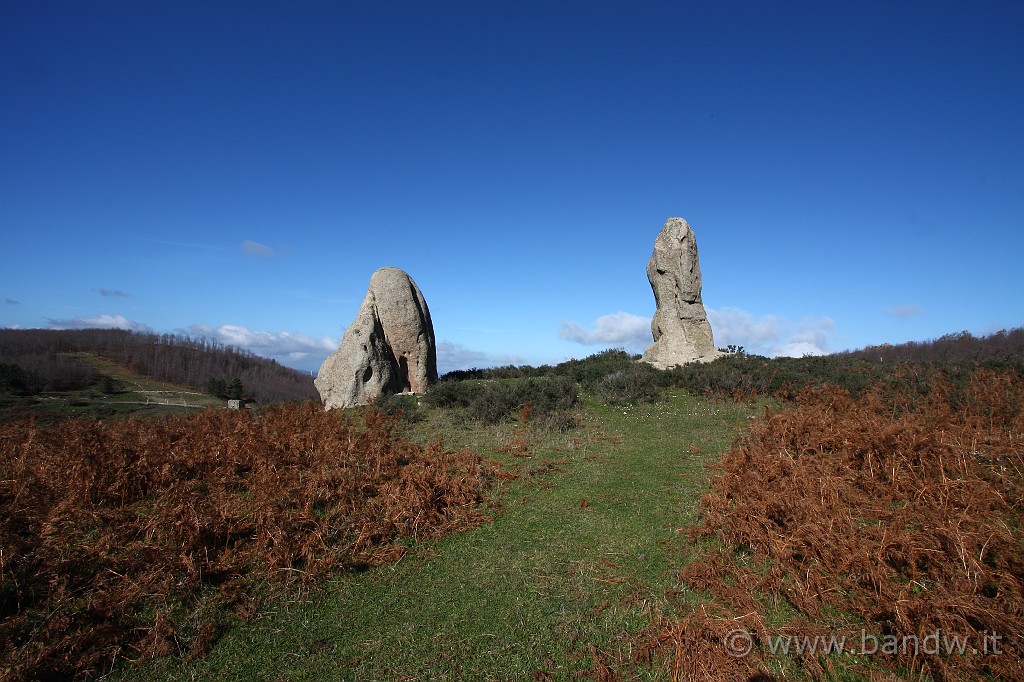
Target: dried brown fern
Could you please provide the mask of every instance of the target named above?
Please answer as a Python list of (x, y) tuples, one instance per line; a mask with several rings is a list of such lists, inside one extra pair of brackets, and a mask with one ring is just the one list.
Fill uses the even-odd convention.
[(407, 550), (402, 538), (434, 537), (482, 522), (479, 504), (492, 471), (471, 451), (448, 452), (437, 441), (424, 448), (401, 438), (397, 416), (370, 409), (358, 419), (308, 403), (265, 408), (259, 415), (227, 410), (158, 419), (101, 421), (75, 420), (42, 429), (30, 421), (0, 427), (0, 670), (7, 679), (83, 675), (117, 659), (200, 653), (214, 641), (220, 624), (202, 616), (224, 611), (199, 607), (213, 600), (243, 616), (253, 612), (254, 586), (309, 582), (335, 571), (396, 560)]
[[(933, 632), (973, 643), (964, 653), (938, 654), (907, 650), (873, 656), (872, 662), (926, 673), (938, 680), (985, 676), (1008, 680), (1024, 679), (1024, 541), (1020, 532), (1024, 502), (1024, 382), (1015, 372), (976, 371), (966, 386), (954, 388), (942, 373), (918, 374), (879, 385), (856, 400), (837, 388), (809, 388), (799, 395), (797, 409), (767, 414), (720, 461), (712, 492), (701, 500), (702, 522), (690, 531), (692, 539), (715, 538), (714, 549), (681, 570), (681, 577), (693, 588), (709, 594), (736, 614), (758, 615), (781, 603), (798, 615), (776, 632), (752, 629), (758, 637), (845, 634), (854, 642), (860, 627), (873, 636), (920, 642)], [(640, 649), (665, 657), (673, 670), (693, 671), (696, 642), (691, 616), (677, 622), (658, 620), (640, 639)], [(830, 675), (831, 659), (811, 655), (799, 657), (804, 673), (815, 678)], [(999, 634), (1000, 654), (979, 646), (991, 633)], [(731, 679), (737, 667), (730, 663), (706, 679)]]

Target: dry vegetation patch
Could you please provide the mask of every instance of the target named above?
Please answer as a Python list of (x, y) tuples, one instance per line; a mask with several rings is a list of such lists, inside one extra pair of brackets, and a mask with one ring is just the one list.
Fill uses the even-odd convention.
[(271, 407), (254, 416), (246, 411), (213, 411), (158, 419), (72, 420), (42, 428), (27, 420), (0, 428), (0, 678), (64, 678), (110, 667), (118, 658), (139, 659), (161, 655), (202, 653), (216, 637), (229, 610), (242, 618), (254, 614), (256, 594), (290, 584), (307, 584), (332, 572), (380, 564), (400, 557), (409, 538), (434, 537), (484, 520), (479, 507), (492, 468), (471, 451), (448, 452), (436, 441), (421, 447), (399, 436), (399, 417), (371, 409), (358, 416), (323, 411), (318, 404), (308, 403)]
[[(788, 654), (804, 675), (829, 678), (843, 669), (877, 675), (880, 668), (944, 680), (966, 678), (1024, 679), (1021, 657), (1024, 628), (1024, 542), (1020, 536), (1024, 486), (1024, 381), (1016, 372), (976, 371), (964, 385), (953, 386), (941, 372), (905, 377), (880, 384), (855, 399), (843, 390), (826, 387), (805, 390), (795, 409), (767, 414), (721, 458), (712, 492), (701, 501), (702, 521), (690, 534), (713, 548), (681, 570), (682, 581), (714, 601), (682, 619), (661, 617), (641, 638), (638, 657), (654, 655), (678, 676), (691, 677), (698, 671), (708, 679), (748, 679), (773, 657), (771, 642), (800, 637), (846, 637), (842, 654), (825, 655), (821, 649)], [(966, 643), (965, 651), (934, 651), (934, 645), (957, 641)], [(750, 647), (749, 655), (735, 647), (729, 636)], [(901, 644), (896, 651), (886, 650), (885, 642)]]

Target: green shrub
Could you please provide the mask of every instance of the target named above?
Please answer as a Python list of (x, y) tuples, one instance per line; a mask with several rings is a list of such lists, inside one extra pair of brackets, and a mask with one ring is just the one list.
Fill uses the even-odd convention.
[(663, 373), (649, 365), (645, 363), (634, 363), (625, 369), (616, 371), (603, 377), (596, 386), (596, 392), (608, 402), (614, 404), (645, 402), (655, 402), (661, 395), (658, 386), (663, 380)]
[(408, 394), (383, 394), (375, 400), (375, 405), (384, 412), (390, 415), (400, 414), (403, 422), (410, 423), (416, 423), (422, 421), (424, 415), (417, 396)]
[(558, 376), (567, 376), (589, 390), (593, 390), (604, 378), (616, 372), (628, 370), (634, 363), (634, 357), (630, 355), (621, 349), (609, 349), (580, 360), (574, 359), (561, 363), (553, 368), (553, 373)]
[(566, 432), (575, 429), (579, 424), (573, 411), (569, 410), (557, 410), (540, 415), (535, 418), (531, 418), (532, 423), (543, 429), (560, 432)]
[(467, 408), (484, 389), (485, 384), (477, 380), (445, 380), (431, 386), (423, 398), (428, 405), (439, 408)]
[(534, 418), (542, 418), (555, 412), (567, 410), (578, 403), (578, 389), (575, 382), (566, 377), (538, 377), (512, 380), (494, 380), (444, 381), (432, 386), (424, 398), (429, 405), (444, 409), (462, 409), (468, 418), (487, 423), (496, 423), (509, 418), (525, 405), (530, 405)]
[(20, 366), (12, 363), (0, 364), (0, 393), (8, 393), (14, 395), (21, 395), (27, 392), (28, 380), (26, 373)]
[(492, 382), (480, 385), (484, 388), (479, 391), (468, 407), (469, 418), (486, 423), (497, 423), (503, 420), (519, 407), (516, 402), (516, 396), (509, 384), (502, 382)]
[(100, 392), (106, 395), (112, 395), (122, 392), (122, 386), (118, 380), (108, 375), (102, 375), (97, 382), (97, 387)]
[(514, 392), (515, 402), (514, 410), (527, 404), (531, 405), (534, 415), (544, 415), (562, 410), (566, 410), (576, 405), (578, 401), (578, 388), (576, 382), (567, 377), (554, 376), (550, 377), (524, 379), (515, 384)]

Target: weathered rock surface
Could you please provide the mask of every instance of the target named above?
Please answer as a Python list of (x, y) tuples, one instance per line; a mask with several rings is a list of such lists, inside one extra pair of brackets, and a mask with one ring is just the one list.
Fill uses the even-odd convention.
[(345, 332), (338, 350), (326, 359), (314, 383), (327, 409), (372, 403), (380, 395), (407, 392), (423, 392), (437, 377), (435, 337), (427, 304), (420, 290), (408, 274), (399, 268), (387, 267), (377, 270), (371, 277), (368, 290), (354, 321)]
[(656, 239), (653, 253), (647, 267), (647, 273), (656, 301), (657, 309), (652, 322), (653, 343), (642, 356), (643, 361), (662, 369), (691, 362), (712, 360), (719, 355), (714, 343), (712, 330), (702, 303), (701, 293), (702, 281), (695, 236), (689, 224), (683, 218), (668, 218)]

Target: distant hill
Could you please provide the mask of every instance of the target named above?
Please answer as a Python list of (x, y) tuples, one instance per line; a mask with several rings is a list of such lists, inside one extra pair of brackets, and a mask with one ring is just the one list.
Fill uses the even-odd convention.
[(24, 330), (0, 329), (0, 382), (0, 392), (20, 391), (28, 394), (49, 391), (80, 390), (99, 380), (101, 373), (94, 364), (84, 362), (70, 354), (89, 353), (108, 360), (145, 377), (203, 391), (228, 387), (236, 378), (241, 384), (245, 397), (260, 402), (273, 402), (319, 398), (310, 375), (283, 366), (275, 361), (209, 339), (170, 334), (159, 335), (121, 330), (48, 330), (36, 329)]
[(934, 340), (918, 342), (909, 342), (896, 345), (887, 344), (872, 346), (857, 350), (842, 352), (834, 355), (874, 361), (891, 362), (936, 362), (940, 363), (991, 362), (1018, 364), (1024, 362), (1024, 327), (996, 332), (988, 336), (976, 337), (966, 331), (946, 335)]

